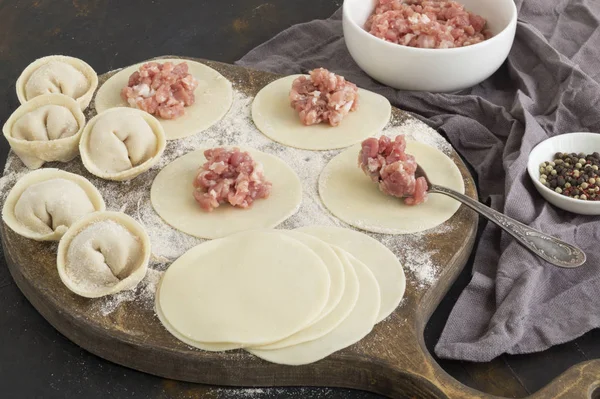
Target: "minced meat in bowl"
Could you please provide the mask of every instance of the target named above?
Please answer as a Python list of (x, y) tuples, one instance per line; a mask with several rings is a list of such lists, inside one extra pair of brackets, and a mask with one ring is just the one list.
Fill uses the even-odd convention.
[(467, 46), (479, 43), (488, 39), (493, 35), (487, 27), (487, 20), (481, 16), (468, 11), (465, 6), (456, 1), (436, 0), (378, 0), (375, 9), (365, 24), (365, 29), (374, 36), (396, 44), (420, 48), (427, 48), (442, 49)]
[[(452, 92), (472, 87), (492, 75), (505, 61), (513, 44), (517, 22), (517, 11), (514, 0), (458, 0), (461, 6), (448, 0), (344, 0), (342, 20), (345, 43), (351, 56), (361, 69), (376, 81), (396, 89), (435, 92)], [(378, 10), (382, 16), (375, 19)]]

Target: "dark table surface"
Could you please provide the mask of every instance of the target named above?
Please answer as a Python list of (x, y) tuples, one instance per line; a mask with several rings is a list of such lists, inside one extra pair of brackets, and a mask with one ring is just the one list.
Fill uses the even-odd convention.
[[(210, 1), (110, 0), (34, 0), (16, 1), (0, 0), (0, 88), (4, 102), (0, 109), (0, 123), (4, 122), (18, 105), (13, 85), (20, 72), (34, 59), (51, 54), (64, 54), (82, 58), (101, 73), (160, 55), (171, 54), (192, 56), (232, 63), (252, 48), (293, 24), (317, 18), (326, 18), (340, 6), (341, 0), (214, 0)], [(209, 387), (166, 380), (112, 364), (82, 350), (53, 329), (25, 299), (13, 282), (2, 257), (0, 262), (0, 398), (7, 398), (213, 398), (375, 398), (379, 396), (362, 392), (336, 389), (303, 388), (241, 389)], [(489, 363), (477, 364), (454, 361), (438, 361), (446, 371), (465, 384), (485, 392), (503, 396), (522, 397), (538, 390), (559, 374), (576, 363), (600, 357), (600, 332), (595, 330), (573, 342), (555, 347), (542, 353), (519, 356), (503, 356)], [(425, 332), (425, 339), (429, 348), (435, 345), (454, 302), (470, 278), (471, 261), (467, 266), (431, 319)], [(0, 142), (0, 165), (4, 164), (9, 146), (3, 138)]]

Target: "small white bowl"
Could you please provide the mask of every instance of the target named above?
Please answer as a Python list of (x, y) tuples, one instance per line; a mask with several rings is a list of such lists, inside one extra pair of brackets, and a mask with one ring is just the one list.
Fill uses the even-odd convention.
[(489, 77), (500, 67), (507, 57), (514, 41), (517, 18), (517, 11), (514, 0), (458, 0), (469, 11), (482, 16), (488, 21), (488, 26), (494, 36), (486, 41), (469, 46), (449, 49), (426, 49), (404, 46), (385, 41), (367, 32), (364, 28), (365, 22), (373, 11), (378, 0), (345, 0), (343, 4), (343, 28), (346, 45), (351, 55), (360, 68), (377, 81), (397, 89), (438, 92), (450, 92), (464, 89), (476, 85)]
[(554, 156), (557, 152), (570, 153), (581, 153), (590, 154), (594, 152), (600, 152), (600, 134), (596, 133), (577, 132), (558, 135), (543, 141), (533, 148), (529, 155), (527, 168), (529, 175), (538, 191), (542, 197), (552, 204), (564, 210), (579, 214), (590, 215), (600, 215), (600, 201), (587, 201), (571, 198), (557, 193), (539, 182), (540, 173), (539, 166), (542, 162), (547, 162), (552, 161)]

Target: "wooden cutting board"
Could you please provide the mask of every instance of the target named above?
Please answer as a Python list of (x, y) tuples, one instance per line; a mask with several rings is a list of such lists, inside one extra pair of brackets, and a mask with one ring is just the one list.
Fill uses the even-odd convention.
[[(191, 348), (177, 340), (164, 329), (152, 310), (134, 301), (121, 302), (111, 313), (89, 312), (90, 300), (76, 296), (63, 285), (56, 272), (56, 243), (39, 243), (17, 235), (3, 223), (0, 229), (7, 263), (17, 285), (32, 304), (58, 331), (83, 348), (107, 360), (141, 371), (171, 379), (216, 385), (253, 387), (276, 386), (319, 386), (352, 388), (370, 391), (394, 398), (455, 398), (488, 397), (459, 383), (442, 370), (433, 360), (424, 345), (423, 332), (428, 319), (467, 261), (474, 243), (478, 217), (463, 205), (448, 223), (452, 228), (424, 235), (422, 242), (425, 250), (436, 250), (435, 261), (439, 266), (435, 283), (424, 287), (411, 273), (407, 273), (407, 289), (402, 303), (390, 317), (375, 326), (374, 330), (360, 342), (313, 364), (302, 366), (285, 366), (269, 363), (242, 351), (221, 353), (205, 352)], [(587, 397), (599, 383), (600, 361), (592, 361), (575, 366), (532, 397), (547, 398), (564, 398)], [(237, 89), (252, 97), (264, 86), (279, 76), (218, 62), (197, 60), (217, 70), (234, 83)], [(453, 152), (451, 157), (463, 174), (466, 195), (477, 198), (473, 179), (457, 154)], [(393, 109), (393, 120), (399, 123), (411, 117), (399, 109)], [(110, 72), (99, 77), (101, 84), (116, 72)], [(88, 118), (94, 114), (93, 108), (88, 113)]]

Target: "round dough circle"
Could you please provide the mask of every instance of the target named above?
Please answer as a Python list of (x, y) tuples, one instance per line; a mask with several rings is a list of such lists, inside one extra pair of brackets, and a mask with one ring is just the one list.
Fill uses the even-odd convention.
[[(149, 237), (141, 225), (131, 217), (123, 213), (106, 211), (92, 213), (80, 219), (70, 227), (59, 242), (57, 254), (57, 268), (59, 276), (64, 284), (72, 291), (81, 296), (89, 298), (97, 298), (133, 288), (145, 277), (151, 252)], [(80, 233), (84, 233), (86, 229), (98, 223), (107, 221), (112, 221), (125, 228), (141, 245), (141, 253), (132, 270), (127, 271), (127, 275), (111, 286), (98, 286), (81, 284), (72, 280), (67, 269), (67, 257), (71, 243), (75, 240)], [(98, 237), (87, 242), (94, 242), (94, 248), (89, 248), (94, 252), (98, 252), (102, 263), (112, 254), (116, 256), (126, 256), (127, 248), (119, 248), (125, 241), (116, 242), (113, 240), (105, 242), (105, 253), (95, 247), (102, 248), (104, 242), (101, 242), (111, 236)]]
[(191, 339), (182, 334), (176, 329), (173, 327), (165, 316), (160, 305), (160, 289), (157, 289), (155, 297), (155, 311), (158, 318), (167, 331), (176, 338), (181, 341), (192, 347), (207, 351), (216, 352), (220, 352), (230, 350), (240, 349), (244, 345), (240, 344), (223, 342), (211, 343), (202, 342)]
[[(276, 343), (260, 347), (260, 349), (273, 349), (317, 338), (327, 333), (342, 321), (352, 309), (358, 296), (358, 282), (353, 269), (344, 255), (339, 253), (340, 249), (333, 248), (321, 240), (313, 236), (296, 231), (284, 230), (264, 230), (276, 234), (283, 234), (301, 242), (306, 245), (322, 259), (328, 269), (330, 277), (330, 287), (328, 301), (320, 315), (312, 322), (310, 326), (287, 338)], [(157, 298), (156, 312), (166, 329), (179, 339), (191, 346), (208, 351), (223, 351), (242, 348), (243, 344), (225, 342), (215, 343), (200, 342), (191, 340), (172, 327), (164, 315), (160, 306), (160, 302)]]
[[(31, 186), (35, 184), (45, 182), (54, 179), (64, 179), (77, 184), (85, 193), (96, 211), (105, 211), (105, 203), (99, 191), (93, 184), (83, 177), (75, 174), (52, 168), (46, 168), (31, 172), (21, 178), (10, 191), (5, 201), (2, 211), (2, 218), (9, 227), (19, 235), (39, 241), (58, 241), (68, 229), (69, 226), (58, 226), (54, 232), (47, 234), (41, 234), (32, 230), (19, 221), (15, 215), (15, 207), (24, 192)], [(60, 207), (63, 210), (68, 211), (72, 207), (77, 206), (76, 202), (69, 205), (64, 205)], [(76, 197), (66, 197), (71, 201), (76, 201)], [(59, 196), (63, 193), (55, 191), (53, 195)], [(40, 201), (44, 201), (44, 198), (39, 198)]]
[(25, 88), (30, 77), (41, 67), (51, 62), (60, 62), (71, 66), (83, 74), (89, 84), (87, 91), (82, 95), (75, 99), (79, 105), (81, 110), (86, 110), (98, 85), (98, 76), (91, 66), (82, 60), (69, 56), (55, 55), (51, 55), (36, 60), (26, 67), (17, 80), (16, 85), (16, 89), (17, 97), (22, 105), (32, 98), (27, 98), (25, 92)]
[[(166, 146), (166, 141), (164, 131), (161, 125), (157, 119), (151, 115), (138, 109), (121, 107), (108, 110), (97, 115), (88, 122), (83, 131), (79, 145), (79, 149), (82, 161), (85, 167), (90, 173), (103, 179), (117, 181), (124, 181), (129, 180), (148, 170), (158, 162)], [(102, 138), (101, 145), (107, 144), (105, 148), (91, 146), (90, 143), (93, 129), (99, 121), (108, 121), (118, 126), (119, 122), (128, 123), (127, 119), (139, 118), (146, 122), (156, 137), (156, 146), (153, 155), (145, 161), (126, 170), (118, 172), (105, 171), (94, 163), (92, 152), (100, 152), (100, 156), (104, 156), (113, 158), (121, 156), (117, 151), (113, 151), (110, 146), (110, 140)], [(112, 135), (118, 135), (113, 131), (108, 131), (106, 135), (112, 139)], [(124, 141), (123, 146), (129, 151)], [(116, 136), (114, 140), (119, 140)]]
[(372, 329), (376, 321), (380, 306), (380, 294), (377, 282), (369, 268), (355, 258), (349, 255), (358, 278), (360, 287), (358, 299), (353, 309), (343, 322), (327, 334), (317, 339), (292, 346), (279, 349), (271, 350), (246, 349), (251, 353), (265, 360), (275, 363), (289, 365), (301, 365), (315, 362), (324, 358), (334, 352), (354, 344), (366, 336)]
[(368, 266), (374, 275), (380, 288), (381, 298), (381, 305), (380, 312), (377, 318), (377, 323), (391, 314), (399, 304), (404, 294), (406, 286), (406, 279), (402, 266), (394, 254), (385, 246), (374, 238), (360, 232), (343, 228), (327, 226), (307, 226), (296, 230), (315, 236), (331, 245), (340, 247)]
[(331, 246), (314, 236), (297, 231), (283, 230), (272, 230), (276, 234), (284, 234), (306, 245), (321, 258), (328, 270), (330, 277), (330, 285), (328, 302), (319, 316), (312, 321), (311, 325), (318, 322), (330, 314), (338, 305), (345, 291), (345, 268), (342, 260)]
[[(63, 162), (67, 162), (73, 159), (78, 155), (79, 151), (78, 147), (82, 132), (86, 123), (85, 117), (78, 103), (73, 99), (67, 96), (60, 94), (47, 94), (36, 97), (20, 106), (14, 111), (6, 122), (3, 127), (3, 134), (9, 143), (11, 148), (29, 169), (36, 169), (42, 166), (46, 162), (58, 161)], [(79, 127), (78, 131), (73, 135), (68, 137), (52, 140), (43, 141), (39, 140), (32, 141), (15, 138), (12, 134), (13, 127), (20, 118), (46, 105), (59, 105), (69, 110), (72, 114)]]
[[(326, 165), (319, 178), (319, 194), (324, 204), (331, 213), (343, 221), (357, 228), (371, 232), (389, 234), (406, 234), (419, 232), (436, 227), (451, 218), (460, 206), (460, 202), (441, 194), (430, 194), (426, 202), (416, 206), (405, 205), (401, 199), (381, 193), (376, 183), (372, 182), (357, 165), (357, 159), (361, 148), (359, 144), (348, 149), (336, 156)], [(426, 172), (430, 180), (461, 193), (464, 193), (464, 184), (460, 171), (451, 159), (435, 148), (415, 141), (407, 141), (406, 152), (415, 156), (418, 163)]]
[(302, 124), (296, 111), (290, 106), (289, 95), (293, 80), (302, 75), (292, 75), (277, 80), (264, 87), (256, 96), (252, 105), (252, 117), (255, 124), (260, 131), (268, 137), (281, 144), (297, 148), (311, 150), (327, 150), (347, 147), (361, 141), (366, 138), (380, 132), (388, 124), (391, 114), (391, 105), (385, 97), (367, 90), (359, 89), (359, 105), (357, 110), (346, 115), (340, 124), (334, 127), (324, 123), (308, 126)]
[(162, 278), (159, 289), (160, 308), (171, 326), (191, 340), (203, 342), (232, 342), (250, 345), (262, 345), (280, 340), (307, 326), (320, 314), (328, 301), (330, 278), (325, 264), (309, 247), (285, 235), (253, 231), (238, 234), (223, 239), (206, 242), (188, 251), (172, 264)]
[(263, 164), (265, 178), (273, 184), (269, 198), (257, 200), (250, 208), (243, 209), (223, 204), (211, 212), (203, 211), (193, 197), (193, 182), (198, 170), (206, 161), (203, 152), (209, 147), (205, 147), (182, 156), (163, 168), (156, 177), (151, 188), (151, 202), (156, 212), (166, 223), (179, 230), (196, 237), (211, 239), (218, 238), (246, 230), (274, 227), (298, 211), (302, 198), (302, 185), (296, 173), (283, 161), (275, 156), (247, 148), (239, 148), (243, 151), (248, 151), (256, 161)]
[(199, 82), (198, 86), (194, 92), (195, 96), (194, 104), (185, 108), (185, 114), (177, 119), (169, 120), (158, 118), (164, 129), (167, 140), (177, 139), (189, 136), (205, 130), (223, 118), (230, 108), (233, 101), (233, 93), (232, 84), (222, 75), (213, 69), (201, 63), (185, 59), (159, 59), (144, 62), (123, 69), (107, 80), (99, 89), (95, 98), (95, 107), (98, 113), (114, 107), (128, 107), (128, 103), (121, 98), (121, 90), (128, 84), (129, 78), (134, 72), (138, 71), (140, 67), (148, 62), (156, 62), (160, 63), (171, 62), (178, 64), (185, 61), (188, 65), (189, 71)]
[(337, 306), (325, 317), (314, 324), (280, 341), (267, 345), (250, 348), (260, 350), (273, 350), (300, 344), (317, 339), (327, 334), (342, 323), (349, 315), (356, 305), (359, 295), (360, 288), (358, 278), (347, 252), (337, 247), (332, 247), (344, 265), (344, 273), (345, 287), (343, 295)]

